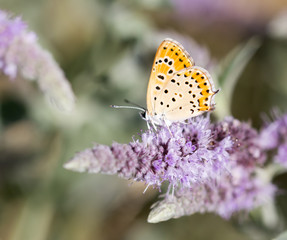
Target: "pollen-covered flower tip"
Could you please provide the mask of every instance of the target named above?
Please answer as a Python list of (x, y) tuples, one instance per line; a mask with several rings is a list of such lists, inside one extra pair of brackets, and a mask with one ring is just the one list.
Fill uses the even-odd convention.
[(1, 10), (0, 11), (0, 68), (2, 72), (12, 80), (18, 77), (30, 80), (34, 80), (37, 81), (39, 87), (54, 106), (63, 111), (69, 111), (73, 109), (75, 100), (73, 92), (70, 85), (63, 72), (50, 53), (41, 47), (38, 42), (36, 34), (28, 30), (27, 25), (22, 21), (20, 17), (13, 17), (9, 14)]

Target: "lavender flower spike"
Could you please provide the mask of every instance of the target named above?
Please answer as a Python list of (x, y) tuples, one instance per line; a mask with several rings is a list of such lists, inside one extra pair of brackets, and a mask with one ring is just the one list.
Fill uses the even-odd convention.
[(158, 202), (153, 206), (148, 218), (148, 222), (155, 223), (167, 220), (173, 218), (178, 218), (182, 216), (189, 215), (196, 213), (212, 212), (217, 214), (224, 218), (228, 219), (233, 214), (241, 210), (249, 211), (270, 201), (274, 196), (276, 189), (271, 183), (265, 182), (256, 175), (252, 177), (243, 167), (234, 167), (230, 173), (204, 184), (196, 184), (189, 189), (182, 189), (176, 192), (174, 196), (168, 195), (161, 201)]
[(79, 153), (69, 162), (64, 166), (68, 169), (78, 171), (83, 171), (95, 173), (117, 174), (121, 177), (128, 179), (132, 178), (136, 181), (144, 181), (147, 185), (160, 187), (164, 181), (168, 181), (172, 187), (189, 187), (194, 183), (203, 182), (213, 178), (222, 172), (225, 172), (228, 164), (228, 150), (232, 145), (231, 139), (227, 136), (213, 145), (212, 140), (212, 132), (209, 118), (204, 118), (200, 117), (189, 121), (189, 124), (173, 124), (170, 128), (173, 137), (171, 137), (169, 130), (163, 127), (157, 132), (147, 132), (142, 134), (141, 141), (137, 140), (127, 144), (121, 144), (115, 143), (110, 147), (101, 145), (97, 145), (92, 148)]
[(213, 212), (225, 218), (229, 218), (234, 213), (243, 210), (248, 211), (262, 204), (274, 196), (275, 188), (270, 182), (261, 180), (257, 173), (257, 169), (263, 166), (267, 157), (258, 144), (258, 133), (247, 124), (231, 118), (227, 118), (223, 121), (212, 125), (207, 117), (200, 116), (192, 119), (187, 124), (175, 123), (170, 126), (171, 135), (168, 129), (162, 127), (156, 132), (146, 132), (142, 134), (140, 140), (135, 140), (128, 144), (113, 143), (111, 147), (103, 145), (98, 145), (79, 153), (71, 160), (65, 164), (65, 168), (76, 171), (93, 173), (116, 174), (121, 177), (145, 182), (149, 186), (154, 186), (160, 188), (163, 182), (169, 182), (169, 188), (163, 199), (153, 206), (148, 221), (153, 223), (192, 214), (196, 212)]
[(37, 37), (35, 33), (29, 31), (26, 25), (19, 17), (13, 18), (4, 11), (0, 10), (0, 68), (4, 74), (13, 79), (20, 76), (30, 80), (36, 80), (40, 88), (51, 101), (61, 110), (68, 111), (72, 109), (74, 105), (75, 98), (69, 83), (65, 77), (63, 72), (59, 67), (49, 52), (41, 48), (37, 41)]

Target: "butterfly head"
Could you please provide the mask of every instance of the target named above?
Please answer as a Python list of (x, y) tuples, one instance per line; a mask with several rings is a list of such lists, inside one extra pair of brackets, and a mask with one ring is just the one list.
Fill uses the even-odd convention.
[(140, 117), (144, 120), (147, 121), (147, 111), (145, 110), (140, 112), (139, 113)]

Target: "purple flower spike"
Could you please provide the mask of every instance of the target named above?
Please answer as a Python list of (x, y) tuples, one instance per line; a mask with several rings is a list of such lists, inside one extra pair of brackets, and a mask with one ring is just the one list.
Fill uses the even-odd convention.
[(258, 133), (247, 124), (232, 118), (228, 118), (219, 123), (211, 124), (209, 118), (200, 116), (189, 120), (188, 123), (175, 123), (171, 125), (169, 131), (166, 127), (162, 127), (156, 132), (147, 131), (143, 133), (140, 140), (135, 140), (128, 144), (121, 144), (115, 143), (110, 146), (98, 145), (79, 153), (71, 160), (65, 164), (65, 168), (76, 171), (95, 173), (115, 174), (126, 179), (131, 179), (144, 182), (149, 186), (160, 188), (163, 182), (169, 182), (169, 188), (163, 199), (154, 206), (149, 217), (148, 222), (157, 222), (192, 214), (196, 212), (213, 212), (228, 219), (233, 213), (243, 210), (248, 211), (262, 204), (274, 195), (275, 189), (271, 183), (262, 181), (257, 174), (257, 169), (265, 163), (266, 157), (257, 142)]
[(74, 105), (74, 95), (69, 83), (65, 77), (63, 72), (59, 67), (49, 52), (41, 48), (37, 41), (37, 37), (35, 33), (29, 31), (25, 23), (18, 17), (13, 19), (10, 15), (0, 9), (0, 68), (6, 76), (7, 75), (12, 80), (19, 76), (31, 80), (37, 80), (40, 88), (51, 101), (61, 110), (68, 111), (72, 109)]
[(79, 171), (98, 172), (110, 174), (116, 174), (127, 179), (133, 178), (136, 181), (143, 181), (148, 185), (160, 187), (163, 181), (167, 181), (174, 187), (189, 187), (194, 183), (207, 181), (214, 178), (223, 171), (226, 171), (229, 159), (229, 155), (227, 151), (231, 149), (232, 145), (231, 139), (227, 136), (218, 141), (216, 145), (213, 144), (213, 137), (212, 126), (207, 118), (200, 117), (190, 121), (188, 124), (173, 124), (170, 128), (172, 136), (167, 128), (163, 127), (156, 132), (147, 132), (142, 134), (142, 141), (137, 140), (128, 144), (119, 144), (115, 143), (110, 147), (99, 145), (78, 154), (69, 162), (64, 166), (69, 169)]

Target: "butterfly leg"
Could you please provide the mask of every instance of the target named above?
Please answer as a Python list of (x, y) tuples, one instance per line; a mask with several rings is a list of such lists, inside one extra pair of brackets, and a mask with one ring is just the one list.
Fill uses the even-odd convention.
[(147, 121), (146, 120), (148, 129), (150, 132), (151, 128), (149, 122), (150, 121)]
[(151, 123), (155, 131), (157, 131), (157, 128), (154, 122), (152, 120)]
[(164, 122), (171, 136), (174, 137), (174, 136), (171, 131), (168, 124), (167, 123), (165, 119), (166, 118), (163, 118), (163, 122)]
[[(154, 130), (157, 131), (157, 129), (154, 123), (153, 122), (148, 120), (147, 122), (148, 130), (150, 131)], [(152, 128), (151, 126), (152, 124)], [(150, 126), (150, 124), (151, 124), (151, 125)]]

